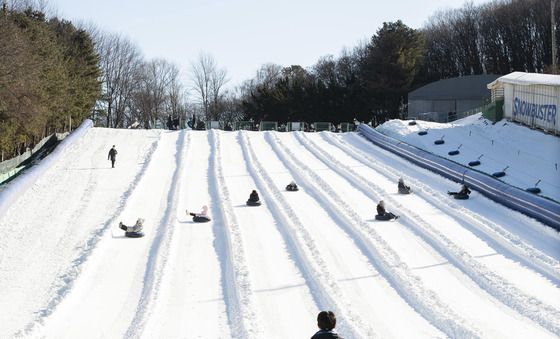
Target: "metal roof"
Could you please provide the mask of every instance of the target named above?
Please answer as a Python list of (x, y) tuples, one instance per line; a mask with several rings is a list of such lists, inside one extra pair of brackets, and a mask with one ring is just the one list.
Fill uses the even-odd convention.
[(560, 86), (560, 75), (545, 74), (537, 73), (515, 72), (511, 73), (503, 76), (488, 84), (486, 88), (490, 89), (498, 87), (502, 87), (501, 84), (505, 83), (521, 85), (541, 85), (556, 86)]
[(490, 93), (486, 86), (501, 76), (500, 75), (488, 74), (484, 74), (482, 75), (472, 75), (446, 79), (440, 80), (426, 85), (408, 93), (408, 100), (446, 100), (469, 99), (478, 99), (490, 96)]

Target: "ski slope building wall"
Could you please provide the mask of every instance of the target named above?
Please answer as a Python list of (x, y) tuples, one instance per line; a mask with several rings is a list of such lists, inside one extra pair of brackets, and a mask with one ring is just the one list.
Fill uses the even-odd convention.
[(560, 131), (560, 118), (558, 110), (560, 106), (560, 75), (543, 74), (519, 72), (514, 72), (507, 75), (503, 76), (488, 84), (487, 86), (492, 92), (492, 102), (504, 100), (504, 117), (513, 121), (519, 122), (534, 128), (540, 128), (544, 130), (558, 135)]
[(464, 76), (440, 80), (426, 85), (408, 93), (408, 117), (422, 120), (426, 120), (440, 122), (447, 122), (463, 117), (463, 113), (482, 106), (486, 103), (490, 101), (490, 93), (486, 87), (488, 83), (497, 79), (500, 75), (481, 74), (483, 75), (474, 75)]

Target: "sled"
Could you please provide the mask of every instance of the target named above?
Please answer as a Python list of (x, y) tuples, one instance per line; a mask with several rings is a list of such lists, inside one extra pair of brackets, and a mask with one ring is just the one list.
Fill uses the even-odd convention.
[(203, 223), (208, 222), (211, 220), (209, 217), (201, 216), (194, 216), (193, 218), (193, 222), (199, 223)]
[(380, 215), (379, 214), (375, 216), (375, 219), (379, 221), (389, 221), (395, 219), (395, 221), (398, 217), (399, 216), (394, 216), (390, 214)]
[(468, 163), (468, 165), (473, 167), (478, 166), (482, 163), (478, 160), (474, 160), (476, 161), (472, 161)]
[(398, 191), (399, 194), (409, 194), (411, 193), (411, 189), (410, 188), (406, 189), (405, 187), (405, 189), (399, 188)]
[(131, 238), (139, 238), (144, 236), (144, 234), (141, 230), (140, 232), (125, 232), (125, 236)]
[(527, 188), (526, 191), (530, 193), (537, 194), (541, 193), (541, 189), (537, 187), (529, 187), (531, 188)]
[(467, 194), (461, 194), (453, 192), (448, 192), (448, 194), (453, 196), (455, 198), (453, 199), (461, 200), (465, 200), (469, 199), (469, 195)]
[(287, 191), (297, 191), (300, 189), (296, 186), (293, 186), (287, 185), (286, 188)]
[(245, 203), (249, 206), (260, 206), (261, 204), (261, 202), (259, 201), (253, 201), (249, 200)]

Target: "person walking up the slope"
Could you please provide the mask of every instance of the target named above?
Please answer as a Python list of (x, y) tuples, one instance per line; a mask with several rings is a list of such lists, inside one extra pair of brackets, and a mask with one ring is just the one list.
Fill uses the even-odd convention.
[(114, 168), (117, 153), (118, 153), (115, 147), (115, 145), (113, 145), (113, 146), (110, 150), (108, 154), (108, 160), (110, 160), (112, 165), (112, 168)]
[(331, 311), (321, 311), (317, 317), (317, 325), (320, 330), (313, 335), (310, 339), (345, 339), (339, 335), (334, 329), (336, 325), (336, 318), (335, 314)]

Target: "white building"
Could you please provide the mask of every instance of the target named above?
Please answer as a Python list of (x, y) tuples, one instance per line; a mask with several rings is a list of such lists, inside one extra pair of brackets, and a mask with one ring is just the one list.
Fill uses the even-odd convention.
[(534, 128), (539, 128), (558, 135), (560, 131), (560, 116), (558, 110), (560, 106), (560, 75), (543, 74), (519, 72), (514, 72), (507, 75), (503, 76), (488, 84), (487, 86), (492, 92), (492, 102), (504, 99), (504, 116), (508, 119), (522, 123)]

